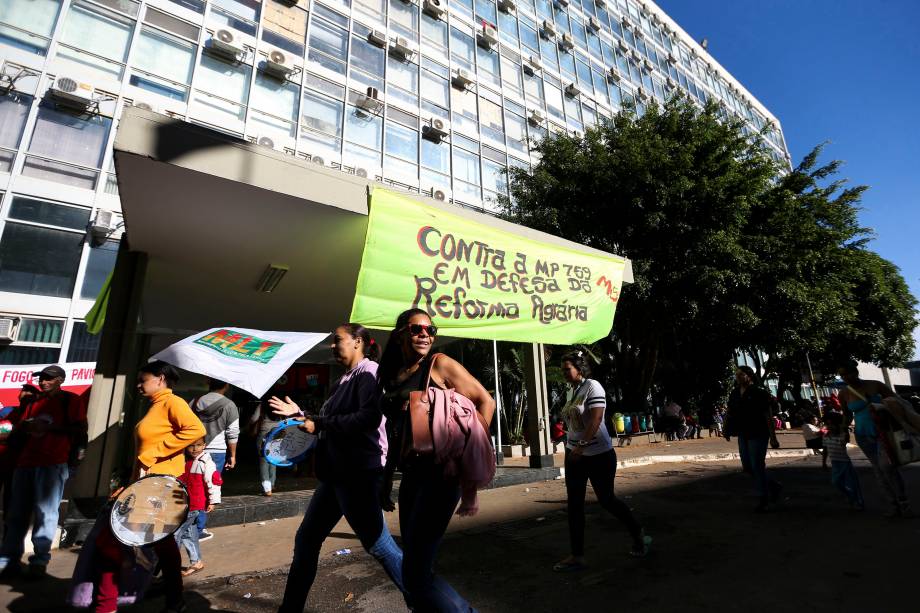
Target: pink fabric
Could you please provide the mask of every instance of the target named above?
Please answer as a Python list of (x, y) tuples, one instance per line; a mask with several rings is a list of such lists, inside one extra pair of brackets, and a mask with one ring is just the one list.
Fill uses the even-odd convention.
[(496, 468), (495, 454), (488, 434), (479, 419), (475, 405), (471, 400), (452, 389), (444, 390), (429, 386), (428, 397), (432, 413), (432, 435), (436, 463), (444, 466), (444, 476), (458, 476), (463, 491), (458, 515), (474, 515), (478, 510), (477, 490), (488, 486), (494, 477)]

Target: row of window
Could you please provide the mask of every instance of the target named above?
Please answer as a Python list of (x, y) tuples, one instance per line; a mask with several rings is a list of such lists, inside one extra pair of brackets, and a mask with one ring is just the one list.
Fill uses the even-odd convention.
[(89, 335), (85, 321), (73, 321), (66, 356), (62, 351), (62, 345), (66, 320), (60, 319), (43, 319), (24, 317), (19, 321), (18, 341), (14, 344), (0, 344), (0, 365), (7, 366), (69, 362), (95, 362), (98, 351), (99, 335)]
[[(118, 241), (108, 240), (98, 246), (91, 246), (86, 240), (86, 231), (92, 212), (89, 208), (46, 201), (18, 195), (8, 195), (4, 200), (1, 193), (3, 226), (0, 235), (0, 291), (72, 299), (94, 300), (99, 293), (107, 276), (114, 268), (118, 247)], [(82, 278), (81, 283), (77, 288), (77, 280)]]
[[(560, 51), (555, 41), (539, 37), (537, 24), (529, 17), (498, 12), (492, 0), (476, 0), (476, 19), (497, 25), (503, 43), (540, 59), (544, 67), (560, 73), (565, 82), (577, 82), (581, 91), (607, 105), (615, 105), (605, 85), (607, 66), (617, 67), (625, 79), (662, 99), (669, 81), (704, 103), (710, 94), (690, 75), (699, 70), (698, 77), (760, 128), (764, 118), (739, 103), (733, 93), (708, 71), (700, 60), (692, 60), (684, 45), (672, 46), (671, 39), (645, 17), (637, 20), (636, 32), (647, 32), (649, 45), (601, 8), (595, 14), (611, 40), (601, 39), (575, 15), (562, 10), (553, 11), (546, 0), (535, 2), (536, 13), (552, 21), (554, 13), (557, 29), (573, 32), (574, 52)], [(345, 76), (349, 64), (354, 82), (383, 90), (385, 53), (367, 42), (368, 28), (355, 21), (350, 30), (348, 17), (315, 2), (308, 46), (304, 48), (307, 32), (307, 13), (299, 8), (284, 6), (272, 0), (264, 6), (262, 36), (268, 42), (307, 57), (311, 65)], [(187, 39), (198, 42), (201, 29), (147, 6), (144, 16), (145, 24), (136, 35), (130, 83), (186, 102), (198, 48)], [(125, 14), (118, 14), (82, 0), (74, 1), (59, 36), (58, 59), (91, 68), (107, 78), (121, 79), (128, 59), (134, 21), (139, 9), (133, 2), (103, 1)], [(500, 54), (477, 47), (469, 27), (451, 19), (451, 25), (420, 15), (417, 5), (390, 0), (390, 29), (397, 34), (424, 40), (426, 48), (449, 55), (453, 65), (478, 71), (480, 81), (500, 89), (503, 85), (521, 90), (521, 55), (512, 50)], [(248, 66), (235, 66), (204, 55), (196, 79), (196, 88), (206, 93), (192, 100), (199, 109), (244, 118), (252, 69)], [(231, 15), (256, 24), (263, 6), (260, 2), (225, 0), (211, 3), (208, 24), (213, 24), (217, 15)], [(19, 18), (19, 25), (25, 31), (30, 27), (51, 34), (56, 11), (46, 5), (40, 19)], [(393, 95), (410, 104), (417, 101), (412, 90), (397, 89)], [(398, 78), (404, 73), (417, 72), (418, 67), (398, 70), (390, 62), (388, 68)], [(28, 6), (57, 2), (61, 0), (29, 0)], [(673, 62), (668, 62), (664, 50), (677, 52)], [(282, 112), (272, 114), (284, 118), (290, 105), (281, 105)], [(260, 84), (258, 75), (252, 85), (255, 98)], [(411, 88), (412, 76), (407, 74), (401, 82)], [(624, 50), (616, 50), (613, 41), (623, 40)], [(372, 13), (386, 6), (375, 2)], [(621, 11), (634, 14), (628, 4)], [(38, 10), (22, 8), (23, 15)], [(779, 135), (773, 135), (774, 144), (780, 144)], [(663, 45), (657, 52), (653, 40)], [(238, 30), (239, 23), (225, 24)], [(355, 3), (358, 10), (368, 5)]]

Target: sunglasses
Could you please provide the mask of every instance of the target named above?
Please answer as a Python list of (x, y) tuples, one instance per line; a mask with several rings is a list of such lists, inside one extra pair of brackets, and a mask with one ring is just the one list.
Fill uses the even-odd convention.
[(428, 335), (433, 337), (437, 335), (438, 330), (437, 326), (433, 325), (409, 324), (407, 328), (412, 336), (419, 336), (424, 330)]

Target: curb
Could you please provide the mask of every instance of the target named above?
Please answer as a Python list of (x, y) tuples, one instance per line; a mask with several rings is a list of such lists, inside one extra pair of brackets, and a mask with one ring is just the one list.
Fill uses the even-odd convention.
[[(723, 453), (672, 455), (656, 455), (625, 459), (618, 462), (617, 469), (623, 469), (644, 466), (661, 463), (706, 462), (712, 462), (740, 460), (740, 452), (725, 452)], [(806, 457), (814, 455), (812, 449), (790, 449), (788, 450), (768, 450), (766, 458), (785, 458)]]

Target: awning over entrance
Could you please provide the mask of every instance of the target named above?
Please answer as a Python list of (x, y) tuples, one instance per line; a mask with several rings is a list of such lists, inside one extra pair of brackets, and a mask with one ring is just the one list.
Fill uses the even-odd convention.
[[(131, 107), (124, 113), (116, 136), (115, 159), (129, 248), (146, 253), (148, 258), (141, 310), (140, 332), (184, 335), (216, 325), (236, 325), (262, 329), (302, 331), (329, 330), (349, 317), (366, 233), (369, 181), (167, 117)], [(593, 254), (601, 252), (461, 207), (428, 200), (431, 204), (524, 237)], [(267, 294), (256, 289), (261, 277), (270, 264), (290, 267), (275, 291)]]

